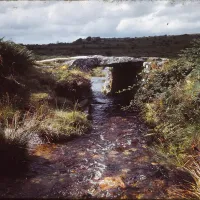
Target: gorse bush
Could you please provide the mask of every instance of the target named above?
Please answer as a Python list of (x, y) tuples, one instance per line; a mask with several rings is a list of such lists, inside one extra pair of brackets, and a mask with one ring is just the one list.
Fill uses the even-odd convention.
[(18, 74), (25, 73), (28, 68), (34, 65), (34, 57), (31, 51), (30, 51), (24, 46), (22, 46), (11, 41), (3, 41), (3, 39), (1, 39), (0, 42), (0, 75), (6, 76), (9, 75), (14, 74)]

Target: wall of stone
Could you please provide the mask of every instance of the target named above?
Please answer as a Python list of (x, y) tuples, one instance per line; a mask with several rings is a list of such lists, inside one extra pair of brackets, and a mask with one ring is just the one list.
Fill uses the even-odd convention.
[[(138, 75), (143, 69), (143, 62), (137, 62), (135, 63), (129, 63), (117, 64), (117, 66), (113, 66), (112, 73), (112, 80), (111, 93), (113, 96), (117, 95), (116, 92), (120, 90), (122, 90), (128, 88), (128, 86), (133, 86), (133, 84), (137, 83), (139, 78), (139, 75)], [(127, 92), (122, 95), (126, 95), (125, 97), (126, 99), (129, 95), (129, 92)]]

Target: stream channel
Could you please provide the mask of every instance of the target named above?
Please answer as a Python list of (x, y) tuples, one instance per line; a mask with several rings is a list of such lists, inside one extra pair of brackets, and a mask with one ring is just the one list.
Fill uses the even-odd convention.
[(0, 197), (19, 198), (47, 198), (51, 197), (58, 198), (120, 198), (124, 199), (129, 198), (148, 198), (164, 198), (171, 187), (179, 182), (169, 179), (169, 172), (155, 162), (153, 154), (149, 151), (143, 136), (146, 130), (145, 126), (139, 119), (138, 115), (122, 111), (118, 105), (118, 100), (107, 96), (101, 93), (101, 88), (106, 78), (92, 77), (92, 84), (93, 95), (92, 106), (92, 121), (93, 127), (91, 133), (78, 137), (63, 144), (36, 144), (30, 151), (32, 157), (27, 171), (18, 177), (1, 177), (0, 186)]

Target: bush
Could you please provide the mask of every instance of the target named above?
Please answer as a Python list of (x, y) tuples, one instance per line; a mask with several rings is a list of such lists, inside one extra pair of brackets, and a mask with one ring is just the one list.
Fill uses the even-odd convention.
[(0, 66), (0, 75), (6, 76), (9, 75), (14, 74), (18, 74), (25, 73), (28, 68), (34, 65), (34, 58), (32, 52), (28, 50), (25, 46), (22, 46), (11, 41), (3, 41), (1, 38), (0, 43), (0, 55), (1, 59)]

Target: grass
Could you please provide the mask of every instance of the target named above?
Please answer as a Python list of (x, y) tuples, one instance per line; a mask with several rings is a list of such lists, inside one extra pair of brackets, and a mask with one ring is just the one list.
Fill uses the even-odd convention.
[(197, 184), (192, 184), (192, 188), (191, 191), (190, 191), (195, 198), (200, 199), (200, 164), (198, 162), (194, 161), (192, 164), (192, 166), (186, 168), (186, 169), (192, 176), (195, 180), (195, 183)]
[(103, 67), (96, 67), (98, 68), (94, 68), (91, 72), (91, 74), (90, 72), (91, 76), (96, 77), (105, 77), (106, 73), (105, 75), (105, 72), (103, 72)]
[(58, 81), (58, 82), (62, 82), (65, 81), (69, 83), (70, 84), (74, 82), (74, 81), (79, 82), (77, 81), (82, 81), (89, 80), (90, 79), (90, 75), (87, 73), (81, 71), (77, 69), (67, 70), (69, 68), (66, 66), (60, 66), (60, 67), (55, 69), (55, 74)]
[(51, 117), (48, 117), (41, 123), (40, 128), (40, 133), (42, 137), (47, 139), (49, 141), (65, 141), (65, 139), (69, 139), (70, 136), (81, 135), (85, 133), (90, 129), (91, 125), (87, 118), (87, 115), (82, 112), (76, 110), (72, 111), (65, 111), (57, 110), (52, 113)]

